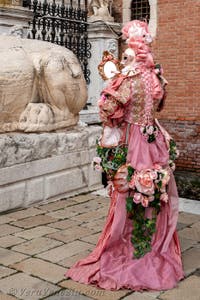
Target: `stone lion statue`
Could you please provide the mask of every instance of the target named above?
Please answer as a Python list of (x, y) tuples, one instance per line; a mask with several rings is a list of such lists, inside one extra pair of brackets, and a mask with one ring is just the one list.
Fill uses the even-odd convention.
[(0, 36), (0, 55), (1, 59), (0, 78), (0, 132), (20, 131), (29, 132), (33, 132), (50, 131), (65, 128), (77, 124), (79, 117), (79, 112), (85, 105), (87, 98), (87, 92), (86, 83), (79, 63), (75, 55), (69, 49), (46, 42), (19, 38), (10, 36)]

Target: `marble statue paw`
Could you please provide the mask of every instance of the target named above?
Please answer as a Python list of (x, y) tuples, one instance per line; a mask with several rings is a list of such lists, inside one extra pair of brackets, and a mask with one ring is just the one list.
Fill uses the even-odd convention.
[(53, 123), (54, 121), (54, 117), (53, 113), (51, 109), (47, 104), (43, 103), (29, 103), (25, 109), (22, 113), (19, 120), (19, 129), (24, 131), (27, 132), (44, 131), (48, 131), (52, 130)]

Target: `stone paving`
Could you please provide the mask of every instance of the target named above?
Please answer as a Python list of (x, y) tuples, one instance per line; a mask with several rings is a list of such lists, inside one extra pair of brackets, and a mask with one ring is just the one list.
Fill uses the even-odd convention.
[(91, 299), (112, 300), (124, 299), (125, 300), (151, 300), (155, 299), (166, 300), (200, 300), (200, 215), (182, 212), (179, 215), (178, 229), (183, 255), (183, 261), (186, 278), (179, 283), (178, 287), (168, 291), (157, 292), (146, 292), (140, 293), (125, 289), (114, 291), (108, 291), (89, 285), (80, 284), (64, 277), (64, 274), (71, 265), (79, 259), (84, 257), (89, 254), (96, 244), (103, 227), (108, 210), (109, 204), (109, 199), (104, 197), (93, 194), (86, 194), (46, 204), (42, 204), (32, 207), (0, 215), (0, 300), (31, 299), (63, 300), (67, 299), (74, 300), (87, 300)]

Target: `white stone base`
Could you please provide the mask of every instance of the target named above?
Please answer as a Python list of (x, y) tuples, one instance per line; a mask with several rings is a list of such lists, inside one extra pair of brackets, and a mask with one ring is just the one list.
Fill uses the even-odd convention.
[(102, 187), (101, 180), (101, 174), (93, 170), (91, 163), (94, 156), (96, 156), (96, 140), (100, 135), (101, 131), (101, 127), (97, 126), (83, 127), (78, 127), (70, 131), (53, 133), (33, 134), (24, 134), (16, 133), (0, 135), (0, 152), (2, 160), (0, 162), (0, 212), (22, 207), (26, 207), (38, 202), (47, 202), (67, 197), (86, 192), (93, 191)]

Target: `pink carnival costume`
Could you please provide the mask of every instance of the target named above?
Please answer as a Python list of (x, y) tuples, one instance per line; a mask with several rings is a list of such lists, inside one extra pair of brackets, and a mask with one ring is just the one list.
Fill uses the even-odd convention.
[(126, 288), (134, 290), (164, 290), (174, 288), (178, 281), (184, 277), (182, 267), (180, 247), (176, 231), (176, 227), (178, 215), (178, 197), (173, 173), (174, 165), (173, 160), (178, 156), (174, 141), (154, 117), (155, 113), (161, 107), (161, 100), (164, 96), (164, 81), (160, 69), (155, 67), (149, 46), (151, 39), (146, 23), (139, 21), (131, 21), (122, 30), (129, 47), (124, 58), (131, 63), (126, 65), (121, 74), (112, 79), (102, 93), (99, 103), (100, 115), (103, 125), (103, 134), (97, 149), (100, 157), (96, 162), (106, 172), (109, 183), (110, 197), (111, 201), (105, 225), (94, 250), (85, 258), (78, 261), (67, 271), (65, 275), (80, 283), (92, 284), (107, 290), (117, 290), (121, 288)]

